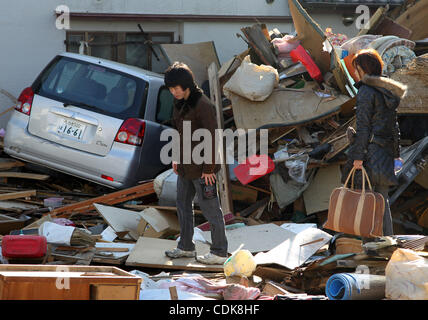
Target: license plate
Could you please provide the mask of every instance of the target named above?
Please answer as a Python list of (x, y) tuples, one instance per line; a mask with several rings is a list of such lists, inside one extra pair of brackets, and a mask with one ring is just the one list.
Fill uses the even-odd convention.
[(84, 132), (87, 126), (79, 122), (65, 119), (64, 118), (60, 124), (59, 124), (57, 128), (57, 132), (62, 135), (65, 136), (73, 138), (77, 140), (81, 140), (83, 137)]

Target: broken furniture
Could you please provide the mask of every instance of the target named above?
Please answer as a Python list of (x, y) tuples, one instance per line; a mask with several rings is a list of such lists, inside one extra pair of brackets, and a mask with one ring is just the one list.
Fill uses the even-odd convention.
[(3, 300), (138, 300), (141, 282), (141, 278), (115, 267), (109, 267), (62, 265), (0, 265), (0, 299)]

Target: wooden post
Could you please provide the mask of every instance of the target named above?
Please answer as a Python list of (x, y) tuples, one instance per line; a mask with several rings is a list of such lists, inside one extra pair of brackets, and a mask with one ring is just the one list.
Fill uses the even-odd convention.
[(176, 287), (174, 286), (170, 287), (169, 288), (169, 289), (171, 300), (178, 300), (178, 296)]
[[(225, 150), (224, 140), (223, 139), (222, 148), (220, 151), (221, 169), (218, 176), (218, 182), (221, 204), (222, 210), (224, 215), (231, 213), (233, 213), (233, 204), (231, 194), (231, 187), (229, 175), (229, 168), (226, 163)], [(210, 94), (211, 100), (215, 106), (216, 110), (218, 129), (224, 129), (224, 122), (221, 99), (221, 94), (218, 76), (218, 72), (216, 64), (212, 63), (208, 69), (208, 74), (210, 90)]]

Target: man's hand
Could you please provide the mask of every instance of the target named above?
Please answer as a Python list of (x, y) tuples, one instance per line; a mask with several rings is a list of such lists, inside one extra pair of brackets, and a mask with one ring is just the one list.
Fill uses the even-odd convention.
[(206, 186), (207, 185), (211, 185), (215, 184), (216, 178), (216, 177), (215, 173), (209, 174), (203, 173), (201, 179), (202, 177), (205, 181)]
[(172, 164), (172, 166), (174, 173), (178, 175), (177, 166), (177, 162), (173, 161)]
[(358, 169), (362, 169), (363, 165), (363, 161), (361, 160), (354, 160), (353, 164), (354, 168)]

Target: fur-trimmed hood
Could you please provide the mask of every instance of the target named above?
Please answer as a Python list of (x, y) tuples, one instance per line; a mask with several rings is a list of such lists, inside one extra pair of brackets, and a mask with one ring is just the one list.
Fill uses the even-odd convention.
[(365, 75), (362, 80), (362, 82), (370, 86), (381, 88), (388, 90), (390, 93), (399, 98), (402, 99), (405, 95), (407, 91), (407, 86), (399, 82), (389, 78), (380, 76), (375, 76)]
[(383, 94), (384, 98), (385, 104), (389, 109), (396, 109), (400, 103), (400, 101), (406, 94), (407, 90), (407, 86), (399, 82), (392, 79), (380, 76), (375, 76), (365, 75), (362, 80), (355, 84), (354, 86), (359, 89), (362, 85), (366, 85), (374, 89)]

